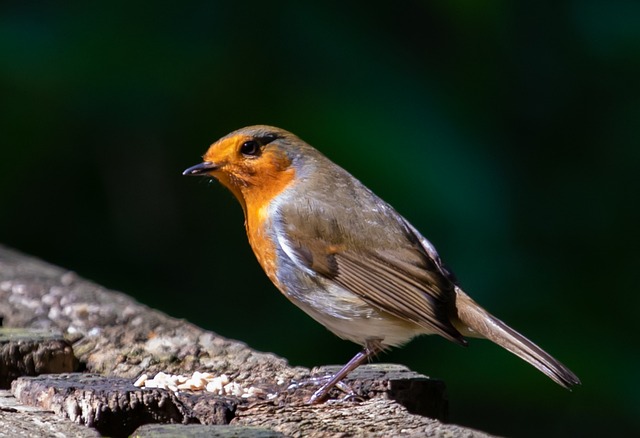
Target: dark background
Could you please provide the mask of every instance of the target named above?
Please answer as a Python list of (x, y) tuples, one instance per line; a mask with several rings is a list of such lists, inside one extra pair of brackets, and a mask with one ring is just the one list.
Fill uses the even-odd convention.
[(305, 366), (346, 362), (359, 348), (332, 335), (284, 299), (263, 275), (245, 239), (241, 209), (224, 187), (180, 176), (182, 169), (197, 163), (209, 144), (227, 132), (249, 124), (268, 123), (293, 131), (351, 172), (404, 215), (433, 242), (471, 296), (570, 366), (584, 381), (573, 393), (561, 389), (533, 368), (490, 343), (475, 340), (467, 350), (435, 337), (424, 337), (379, 359), (401, 363), (448, 382), (452, 422), (510, 436), (595, 436), (637, 431), (640, 412), (638, 317), (640, 115), (640, 3), (632, 1), (263, 2), (259, 1), (108, 2), (32, 2), (3, 0), (0, 13), (0, 242), (73, 270), (108, 287), (124, 291), (148, 305)]

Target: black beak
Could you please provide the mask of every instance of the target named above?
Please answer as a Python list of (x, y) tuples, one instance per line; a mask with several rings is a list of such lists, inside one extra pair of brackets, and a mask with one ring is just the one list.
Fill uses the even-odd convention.
[(195, 165), (183, 171), (182, 175), (187, 176), (201, 176), (205, 175), (209, 172), (218, 169), (215, 163), (205, 161), (205, 162)]

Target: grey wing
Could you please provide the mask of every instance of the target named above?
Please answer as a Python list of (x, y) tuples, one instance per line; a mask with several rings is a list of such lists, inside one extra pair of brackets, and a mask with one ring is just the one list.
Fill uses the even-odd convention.
[[(284, 214), (286, 224), (278, 232), (278, 237), (290, 258), (303, 269), (313, 272), (361, 297), (365, 302), (397, 317), (412, 322), (459, 344), (467, 343), (450, 321), (454, 297), (454, 286), (446, 271), (442, 269), (434, 248), (411, 226), (398, 215), (399, 220), (390, 232), (403, 232), (400, 244), (389, 245), (380, 240), (363, 242), (356, 236), (348, 234), (337, 222), (328, 217), (324, 215), (310, 215), (303, 217), (296, 214)], [(423, 240), (429, 245), (425, 249)]]

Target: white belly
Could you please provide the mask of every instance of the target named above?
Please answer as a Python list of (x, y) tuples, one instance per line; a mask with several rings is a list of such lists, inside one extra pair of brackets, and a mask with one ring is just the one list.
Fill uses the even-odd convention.
[(339, 337), (364, 346), (368, 340), (379, 340), (384, 347), (401, 346), (417, 335), (430, 333), (426, 329), (414, 323), (399, 318), (373, 307), (356, 295), (336, 285), (330, 284), (325, 288), (314, 290), (306, 288), (303, 294), (298, 291), (282, 291), (290, 300), (309, 315)]

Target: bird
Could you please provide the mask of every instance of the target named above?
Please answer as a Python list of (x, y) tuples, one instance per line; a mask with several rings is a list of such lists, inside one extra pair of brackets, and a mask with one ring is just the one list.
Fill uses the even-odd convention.
[(216, 180), (231, 191), (242, 207), (249, 244), (267, 276), (286, 298), (340, 338), (359, 344), (363, 348), (310, 397), (307, 403), (314, 404), (326, 401), (332, 388), (357, 367), (389, 348), (402, 346), (416, 336), (437, 334), (461, 346), (467, 346), (467, 337), (488, 339), (532, 365), (559, 385), (568, 389), (582, 382), (572, 371), (538, 346), (480, 306), (462, 289), (451, 270), (443, 263), (434, 245), (390, 205), (376, 195), (355, 177), (294, 134), (274, 126), (254, 125), (233, 131), (212, 144), (203, 156), (202, 162), (186, 169), (182, 175), (208, 177)]

